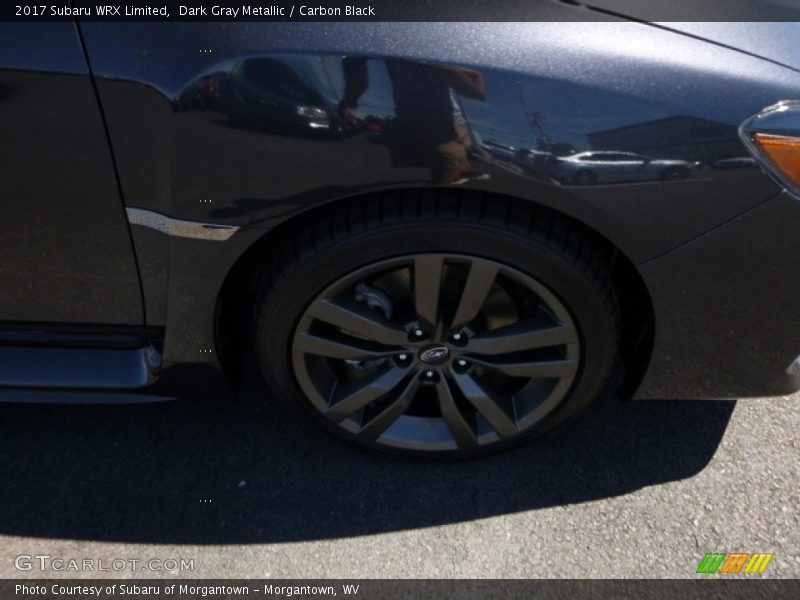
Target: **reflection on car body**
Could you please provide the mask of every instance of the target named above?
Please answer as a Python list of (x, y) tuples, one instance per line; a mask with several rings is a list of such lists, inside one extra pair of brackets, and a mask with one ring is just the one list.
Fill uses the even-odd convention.
[(730, 169), (749, 168), (753, 168), (757, 166), (755, 160), (751, 157), (734, 157), (730, 158), (720, 159), (712, 163), (710, 167), (717, 169)]
[(642, 181), (666, 179), (673, 180), (688, 178), (694, 170), (694, 165), (686, 161), (670, 159), (656, 159), (632, 153), (608, 151), (588, 151), (557, 159), (553, 169), (554, 177), (562, 182), (580, 185), (609, 182)]
[(293, 135), (302, 135), (314, 132), (322, 132), (339, 135), (346, 129), (337, 117), (337, 102), (334, 91), (326, 81), (324, 61), (319, 57), (287, 57), (250, 57), (232, 62), (224, 68), (203, 77), (180, 94), (177, 103), (181, 108), (207, 108), (227, 115), (231, 123), (240, 127)]

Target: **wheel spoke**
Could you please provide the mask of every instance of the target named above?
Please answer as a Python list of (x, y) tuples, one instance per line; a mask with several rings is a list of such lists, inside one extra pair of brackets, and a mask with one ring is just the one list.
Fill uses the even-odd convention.
[(388, 367), (366, 378), (340, 386), (335, 386), (331, 396), (328, 409), (324, 413), (329, 419), (339, 422), (351, 415), (371, 402), (390, 392), (403, 378), (406, 374), (407, 370), (395, 367)]
[(519, 431), (515, 419), (515, 413), (512, 399), (499, 396), (484, 386), (469, 374), (462, 374), (453, 372), (454, 380), (466, 398), (496, 431), (500, 437), (507, 437), (515, 435)]
[(544, 378), (559, 378), (572, 377), (576, 370), (577, 365), (575, 360), (568, 359), (536, 361), (514, 360), (505, 361), (501, 360), (494, 360), (490, 361), (475, 357), (470, 357), (471, 362), (513, 377)]
[(573, 326), (569, 324), (554, 324), (550, 322), (545, 323), (540, 320), (529, 320), (507, 326), (476, 336), (469, 340), (466, 350), (477, 354), (494, 355), (504, 354), (531, 349), (541, 348), (578, 342), (577, 335)]
[(456, 312), (451, 327), (456, 328), (463, 326), (476, 318), (488, 295), (493, 285), (499, 269), (499, 265), (483, 261), (472, 261)]
[(339, 299), (326, 299), (316, 303), (309, 309), (308, 315), (316, 319), (330, 324), (363, 338), (387, 345), (395, 346), (404, 344), (407, 340), (407, 334), (403, 329), (394, 326), (375, 312), (371, 311), (355, 300)]
[(398, 397), (362, 427), (359, 434), (369, 439), (376, 440), (401, 416), (405, 413), (413, 400), (419, 386), (419, 379), (416, 377), (412, 377)]
[(438, 315), (438, 306), (443, 264), (443, 257), (434, 255), (421, 255), (414, 258), (414, 299), (416, 312), (419, 318), (423, 320), (428, 327), (435, 327)]
[(436, 390), (440, 408), (442, 415), (450, 430), (459, 448), (471, 448), (478, 445), (477, 437), (474, 429), (467, 421), (456, 404), (447, 378), (442, 376), (436, 385)]
[(305, 332), (296, 336), (294, 347), (295, 352), (299, 352), (331, 358), (350, 360), (374, 359), (393, 355), (403, 350), (401, 348), (389, 348), (365, 341), (354, 340), (343, 336), (336, 336), (329, 334), (320, 334)]

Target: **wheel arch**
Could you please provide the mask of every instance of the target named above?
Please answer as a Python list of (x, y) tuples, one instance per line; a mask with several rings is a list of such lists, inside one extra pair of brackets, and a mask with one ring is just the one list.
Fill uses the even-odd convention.
[[(558, 219), (592, 237), (606, 252), (621, 311), (621, 328), (620, 356), (624, 369), (615, 379), (615, 385), (623, 398), (630, 398), (641, 383), (651, 359), (654, 341), (655, 314), (649, 291), (633, 261), (614, 243), (589, 224), (565, 213), (528, 199), (504, 194), (464, 189), (454, 190), (438, 188), (404, 188), (390, 191), (394, 194), (414, 194), (420, 204), (437, 203), (445, 194), (468, 195), (483, 195), (512, 205), (521, 204)], [(273, 260), (278, 253), (274, 251), (279, 245), (292, 242), (297, 236), (293, 234), (316, 215), (352, 201), (365, 201), (388, 192), (382, 191), (342, 197), (323, 204), (310, 206), (268, 230), (242, 253), (230, 269), (218, 294), (214, 318), (216, 347), (220, 363), (227, 378), (234, 382), (240, 381), (251, 355), (251, 325), (256, 294), (260, 284), (265, 262)]]

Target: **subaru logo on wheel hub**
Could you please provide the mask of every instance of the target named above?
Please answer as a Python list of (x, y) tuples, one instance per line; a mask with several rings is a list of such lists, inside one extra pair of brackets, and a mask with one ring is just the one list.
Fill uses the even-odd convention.
[(449, 350), (444, 346), (431, 346), (422, 351), (419, 356), (421, 361), (427, 364), (438, 365), (446, 362), (449, 357)]

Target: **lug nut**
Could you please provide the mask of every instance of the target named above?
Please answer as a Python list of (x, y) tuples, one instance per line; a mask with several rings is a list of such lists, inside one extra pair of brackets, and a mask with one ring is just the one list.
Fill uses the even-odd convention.
[(455, 360), (454, 369), (457, 373), (463, 373), (467, 372), (470, 367), (468, 360), (462, 358), (458, 358), (460, 359)]
[(462, 331), (457, 331), (451, 335), (449, 339), (451, 343), (452, 343), (458, 346), (464, 346), (467, 342), (467, 335)]
[(430, 369), (422, 372), (421, 375), (421, 379), (425, 382), (432, 383), (438, 381), (439, 375), (437, 371)]
[(428, 335), (426, 331), (420, 327), (415, 327), (409, 331), (409, 339), (412, 341), (418, 341), (426, 339)]
[(405, 353), (400, 353), (402, 354), (397, 355), (394, 361), (396, 365), (403, 366), (408, 366), (411, 362), (411, 358), (409, 354)]

